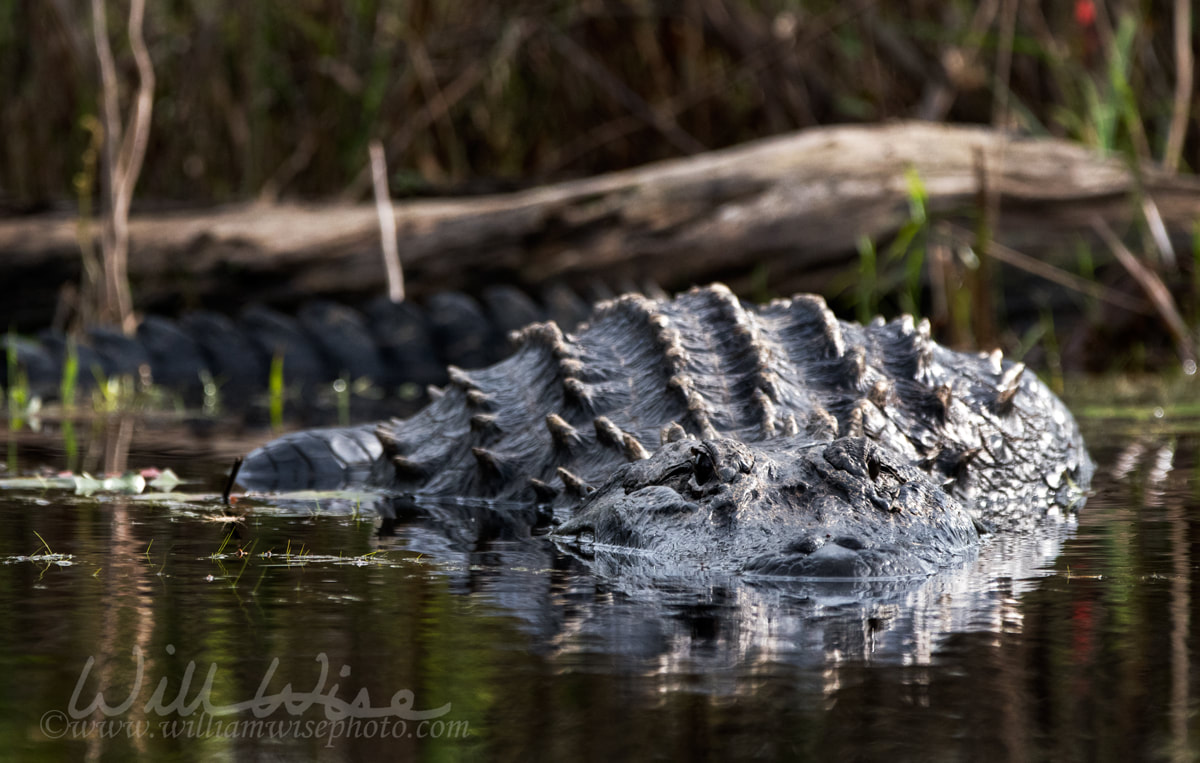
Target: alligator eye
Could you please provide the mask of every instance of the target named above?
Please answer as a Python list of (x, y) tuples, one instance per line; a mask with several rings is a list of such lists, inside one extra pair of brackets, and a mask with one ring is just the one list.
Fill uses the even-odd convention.
[(877, 454), (872, 452), (867, 456), (866, 463), (869, 477), (873, 481), (878, 481), (880, 473), (880, 462)]
[(696, 450), (692, 463), (694, 477), (697, 485), (705, 485), (715, 476), (715, 465), (711, 456), (707, 450)]

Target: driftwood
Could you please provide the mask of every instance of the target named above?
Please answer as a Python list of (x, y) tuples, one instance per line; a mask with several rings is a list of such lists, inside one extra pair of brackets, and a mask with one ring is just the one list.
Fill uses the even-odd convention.
[[(832, 273), (846, 268), (861, 234), (886, 241), (909, 217), (906, 169), (915, 168), (928, 191), (928, 208), (935, 217), (970, 222), (982, 205), (982, 184), (1001, 201), (995, 239), (1041, 259), (1081, 238), (1092, 238), (1091, 221), (1099, 214), (1120, 233), (1139, 214), (1141, 194), (1152, 199), (1171, 234), (1183, 243), (1200, 213), (1200, 180), (1145, 169), (1135, 174), (1122, 161), (1102, 159), (1078, 145), (1055, 139), (1008, 137), (989, 129), (922, 123), (816, 129), (607, 175), (494, 196), (395, 203), (400, 248), (410, 292), (417, 295), (447, 288), (475, 289), (501, 279), (534, 288), (558, 279), (578, 286), (597, 278), (615, 286), (651, 280), (671, 289), (719, 278), (744, 289), (765, 273), (771, 291), (820, 290)], [(386, 289), (374, 204), (280, 204), (133, 215), (130, 221), (129, 274), (140, 308), (175, 309), (188, 305), (234, 305), (251, 298), (284, 305), (312, 295), (380, 294)], [(77, 219), (63, 215), (0, 219), (0, 297), (20, 323), (46, 321), (60, 285), (78, 275)]]

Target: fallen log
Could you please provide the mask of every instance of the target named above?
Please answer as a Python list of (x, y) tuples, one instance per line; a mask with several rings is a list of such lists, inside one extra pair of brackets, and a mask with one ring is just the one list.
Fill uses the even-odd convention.
[[(969, 222), (981, 210), (981, 179), (1000, 202), (993, 232), (996, 240), (1037, 257), (1047, 257), (1082, 237), (1092, 239), (1091, 221), (1099, 214), (1119, 232), (1139, 215), (1138, 193), (1153, 199), (1170, 234), (1183, 244), (1200, 212), (1200, 180), (1101, 158), (1079, 145), (1058, 139), (1008, 136), (990, 129), (925, 123), (817, 128), (727, 149), (595, 177), (486, 197), (398, 202), (394, 205), (409, 292), (417, 296), (445, 289), (474, 290), (503, 280), (534, 289), (558, 279), (580, 288), (596, 278), (617, 286), (651, 279), (671, 289), (722, 278), (736, 289), (748, 289), (754, 273), (766, 275), (773, 293), (823, 289), (832, 274), (845, 268), (861, 235), (885, 241), (909, 218), (907, 170), (916, 170), (924, 183), (932, 216)], [(130, 221), (129, 273), (138, 307), (144, 310), (234, 306), (251, 299), (286, 308), (312, 296), (343, 298), (386, 290), (374, 204), (280, 204), (137, 214)], [(0, 219), (0, 294), (12, 322), (36, 326), (47, 322), (60, 285), (78, 279), (78, 220), (69, 213)]]

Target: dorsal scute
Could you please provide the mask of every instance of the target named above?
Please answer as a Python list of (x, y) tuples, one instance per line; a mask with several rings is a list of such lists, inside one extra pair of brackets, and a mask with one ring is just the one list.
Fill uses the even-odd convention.
[(583, 361), (578, 357), (576, 349), (570, 340), (553, 321), (535, 323), (512, 333), (513, 344), (520, 350), (539, 350), (548, 354), (557, 366), (557, 374), (560, 380), (577, 379), (585, 373), (586, 367)]
[(824, 357), (834, 359), (841, 358), (845, 352), (845, 344), (839, 321), (828, 307), (824, 299), (816, 295), (805, 294), (793, 297), (790, 301), (790, 309), (793, 315), (816, 330), (822, 338), (824, 346), (823, 351)]
[(672, 421), (662, 427), (660, 434), (660, 443), (664, 445), (673, 442), (679, 441), (688, 437), (687, 432), (677, 422)]
[(862, 387), (867, 375), (868, 366), (866, 352), (862, 346), (854, 345), (847, 350), (842, 359), (843, 388), (850, 391), (857, 391)]
[(452, 364), (447, 366), (447, 374), (452, 385), (466, 392), (478, 389), (478, 385), (470, 373), (459, 367)]
[(555, 447), (570, 452), (575, 450), (584, 442), (578, 430), (559, 414), (553, 412), (546, 415), (545, 423)]
[(477, 434), (486, 435), (494, 435), (499, 433), (499, 428), (496, 415), (491, 413), (478, 413), (471, 416), (469, 420), (470, 429)]
[(519, 348), (539, 346), (551, 351), (557, 357), (565, 356), (570, 354), (570, 349), (565, 336), (556, 323), (552, 321), (534, 323), (512, 333), (511, 339), (514, 345)]
[(578, 498), (583, 498), (594, 489), (583, 479), (564, 467), (558, 467), (556, 471), (567, 492), (572, 495)]
[(922, 318), (916, 325), (914, 344), (917, 360), (916, 379), (925, 380), (931, 372), (933, 361), (933, 346), (931, 325), (928, 318)]
[(377, 423), (374, 428), (374, 434), (380, 442), (385, 455), (392, 456), (399, 454), (401, 451), (401, 442), (397, 435), (399, 427), (404, 423), (401, 419), (393, 418)]
[(507, 457), (491, 449), (480, 447), (472, 447), (471, 451), (477, 463), (478, 468), (485, 482), (490, 482), (496, 487), (501, 487), (510, 482), (516, 474), (516, 465)]
[(597, 436), (597, 440), (602, 444), (611, 447), (620, 447), (622, 440), (623, 432), (612, 420), (605, 416), (599, 416), (594, 419), (594, 426)]
[(562, 380), (563, 391), (567, 399), (575, 404), (586, 413), (592, 413), (595, 409), (594, 392), (588, 385), (577, 378), (567, 377)]
[(518, 350), (529, 349), (543, 349), (557, 360), (575, 360), (575, 354), (567, 337), (553, 320), (548, 320), (544, 323), (532, 323), (525, 328), (512, 332), (511, 341)]
[(391, 459), (397, 478), (404, 481), (423, 481), (433, 474), (439, 466), (401, 455), (395, 455)]
[(607, 417), (599, 416), (593, 420), (598, 442), (623, 454), (630, 461), (641, 460), (649, 457), (650, 453), (633, 434), (623, 430)]
[(488, 393), (476, 388), (471, 388), (465, 394), (465, 401), (467, 406), (473, 410), (486, 411), (490, 411), (494, 409), (495, 403), (494, 397)]
[(886, 408), (892, 391), (892, 385), (890, 381), (886, 379), (880, 379), (873, 384), (868, 394), (868, 399), (878, 408), (882, 410)]
[[(784, 401), (778, 372), (783, 358), (767, 335), (763, 320), (754, 309), (749, 309), (723, 284), (703, 289), (694, 290), (717, 318), (714, 341), (726, 348), (722, 361), (746, 376), (736, 380), (727, 380), (728, 385), (737, 385), (739, 390), (745, 390), (746, 401), (732, 401), (739, 407), (743, 406), (750, 419), (744, 422), (755, 427), (763, 438), (775, 437), (779, 430), (778, 405)], [(775, 303), (775, 307), (790, 311), (790, 303)], [(835, 336), (840, 342), (840, 329)]]
[[(664, 309), (662, 304), (638, 295), (628, 295), (606, 304), (596, 315), (606, 318), (613, 317), (627, 321), (653, 342), (662, 376), (668, 389), (673, 390), (686, 410), (688, 420), (701, 437), (714, 437), (718, 433), (713, 424), (711, 407), (699, 391), (690, 366), (691, 360), (679, 328)], [(720, 297), (720, 290), (700, 289), (691, 292), (676, 303), (685, 303), (702, 298)]]
[(882, 343), (880, 350), (882, 361), (889, 370), (889, 375), (897, 380), (909, 379), (925, 384), (932, 382), (935, 344), (931, 336), (931, 327), (927, 318), (916, 322), (910, 314), (903, 314), (890, 322), (877, 327), (873, 324), (870, 330)]
[(1005, 415), (1012, 410), (1015, 396), (1019, 389), (1026, 365), (1018, 362), (1013, 364), (1005, 371), (1001, 375), (997, 383), (996, 397), (992, 408), (997, 414)]
[(746, 309), (738, 298), (726, 288), (711, 290), (722, 315), (732, 326), (731, 335), (738, 341), (738, 351), (753, 359), (753, 385), (756, 392), (760, 392), (771, 402), (780, 402), (779, 381), (775, 368), (778, 361), (763, 333), (759, 318), (751, 311)]
[(761, 389), (756, 389), (754, 392), (755, 401), (761, 413), (760, 428), (761, 438), (768, 439), (775, 437), (778, 433), (775, 421), (777, 414), (776, 409), (770, 397)]
[(592, 326), (601, 321), (615, 315), (641, 315), (653, 309), (655, 302), (638, 293), (630, 293), (608, 300), (602, 301), (595, 306), (593, 313), (585, 328)]

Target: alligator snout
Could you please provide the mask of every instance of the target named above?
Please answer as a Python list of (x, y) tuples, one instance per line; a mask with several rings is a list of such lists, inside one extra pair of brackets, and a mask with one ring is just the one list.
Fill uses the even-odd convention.
[(891, 544), (867, 547), (856, 537), (843, 536), (829, 539), (804, 538), (790, 544), (780, 553), (763, 554), (749, 561), (742, 570), (749, 574), (766, 576), (797, 577), (812, 579), (869, 578), (900, 578), (925, 576), (935, 571), (936, 566), (914, 554), (911, 550)]

